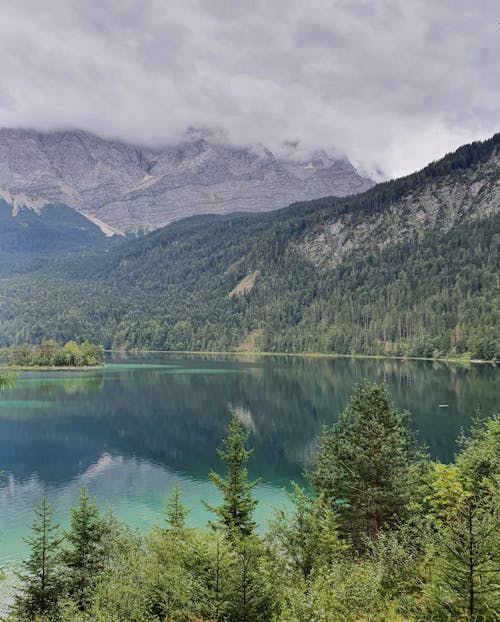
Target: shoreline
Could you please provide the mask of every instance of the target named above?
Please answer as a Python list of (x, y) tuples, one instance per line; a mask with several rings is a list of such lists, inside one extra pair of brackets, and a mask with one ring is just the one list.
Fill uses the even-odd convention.
[(491, 365), (496, 367), (498, 363), (492, 360), (451, 358), (414, 357), (400, 356), (371, 355), (355, 354), (344, 354), (313, 352), (288, 353), (284, 352), (238, 351), (203, 351), (181, 350), (159, 350), (135, 349), (108, 349), (104, 352), (116, 354), (142, 354), (151, 353), (174, 354), (240, 356), (269, 356), (334, 359), (342, 358), (411, 361), (416, 361), (439, 362), (466, 365), (470, 364), (481, 365)]
[(106, 366), (102, 363), (101, 365), (89, 366), (4, 366), (0, 365), (0, 370), (5, 370), (14, 372), (33, 371), (39, 372), (40, 371), (88, 371), (102, 369)]

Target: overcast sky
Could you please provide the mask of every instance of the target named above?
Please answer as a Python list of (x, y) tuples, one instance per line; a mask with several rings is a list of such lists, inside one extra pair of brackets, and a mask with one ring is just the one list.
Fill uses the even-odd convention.
[(43, 130), (78, 127), (109, 137), (151, 145), (176, 142), (188, 126), (223, 127), (232, 144), (264, 143), (278, 152), (286, 141), (297, 142), (303, 151), (319, 148), (334, 149), (349, 156), (359, 166), (369, 171), (378, 168), (391, 177), (415, 170), (465, 142), (488, 137), (500, 129), (500, 1), (494, 0), (191, 0), (2, 0), (0, 20), (0, 126), (31, 127)]

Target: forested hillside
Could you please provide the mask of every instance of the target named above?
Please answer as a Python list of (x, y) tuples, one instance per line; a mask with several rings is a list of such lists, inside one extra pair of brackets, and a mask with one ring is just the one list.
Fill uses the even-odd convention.
[(379, 185), (361, 195), (299, 203), (280, 211), (260, 215), (208, 216), (185, 220), (106, 252), (63, 260), (30, 275), (2, 280), (0, 294), (1, 345), (53, 338), (59, 341), (88, 339), (106, 346), (180, 350), (256, 350), (294, 352), (306, 351), (422, 356), (468, 356), (490, 360), (500, 355), (498, 328), (500, 317), (499, 252), (500, 230), (500, 134), (485, 142), (468, 145), (411, 176)]

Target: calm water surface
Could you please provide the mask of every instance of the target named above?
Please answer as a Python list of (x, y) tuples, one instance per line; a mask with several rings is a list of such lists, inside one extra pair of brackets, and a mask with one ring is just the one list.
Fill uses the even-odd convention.
[(185, 503), (192, 508), (189, 518), (191, 525), (204, 525), (208, 517), (199, 500), (214, 501), (218, 500), (207, 473), (221, 468), (216, 453), (231, 414), (236, 414), (250, 433), (250, 445), (256, 448), (250, 462), (250, 476), (261, 477), (257, 518), (262, 524), (275, 507), (285, 503), (281, 489), (292, 479), (301, 481), (303, 469), (313, 455), (323, 425), (331, 423), (342, 409), (355, 383), (364, 379), (387, 382), (396, 405), (412, 412), (411, 424), (434, 458), (449, 462), (455, 451), (455, 440), (462, 428), (467, 429), (475, 409), (480, 408), (484, 416), (500, 410), (498, 395), (499, 370), (490, 366), (456, 366), (430, 362), (282, 357), (155, 355), (112, 357), (105, 369), (85, 372), (23, 372), (16, 388), (1, 395), (0, 411), (0, 566), (20, 558), (27, 551), (23, 542), (32, 518), (32, 507), (45, 494), (55, 506), (59, 522), (66, 526), (68, 508), (75, 504), (81, 486), (85, 485), (103, 508), (111, 507), (119, 517), (143, 530), (161, 521), (162, 504), (174, 484), (181, 488)]

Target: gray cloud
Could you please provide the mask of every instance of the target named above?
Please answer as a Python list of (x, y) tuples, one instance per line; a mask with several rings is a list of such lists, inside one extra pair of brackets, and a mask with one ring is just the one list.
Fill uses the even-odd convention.
[(390, 176), (412, 171), (463, 143), (492, 135), (500, 127), (500, 33), (497, 28), (500, 12), (497, 0), (322, 0), (253, 0), (99, 0), (3, 0), (0, 24), (0, 125), (42, 129), (77, 127), (105, 136), (153, 146), (178, 140), (188, 126), (224, 127), (229, 140), (237, 144), (261, 142), (278, 151), (295, 140), (304, 151), (322, 147), (346, 154), (365, 170), (383, 169)]

